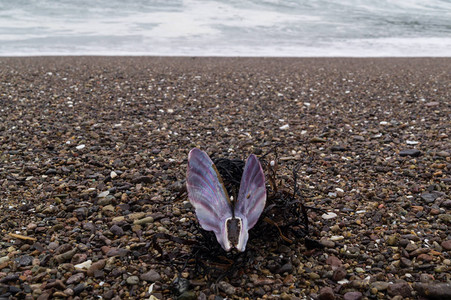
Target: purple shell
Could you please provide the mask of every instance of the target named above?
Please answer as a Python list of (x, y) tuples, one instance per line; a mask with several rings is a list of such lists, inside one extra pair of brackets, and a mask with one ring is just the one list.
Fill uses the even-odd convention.
[(194, 147), (190, 152), (188, 158), (187, 183), (188, 196), (191, 203), (194, 206), (197, 217), (202, 228), (208, 231), (213, 231), (218, 241), (224, 250), (228, 251), (234, 247), (240, 251), (244, 251), (248, 240), (248, 230), (252, 228), (258, 220), (265, 206), (266, 198), (266, 191), (264, 174), (256, 155), (250, 155), (246, 162), (241, 182), (237, 200), (233, 208), (219, 174), (214, 164), (206, 153)]

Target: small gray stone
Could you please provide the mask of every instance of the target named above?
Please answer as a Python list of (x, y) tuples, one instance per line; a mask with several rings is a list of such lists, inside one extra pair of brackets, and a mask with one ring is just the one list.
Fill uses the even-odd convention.
[(327, 248), (331, 248), (335, 247), (335, 242), (329, 239), (321, 239), (320, 242), (320, 244)]
[(226, 293), (226, 294), (230, 296), (235, 294), (236, 292), (236, 288), (230, 284), (224, 281), (220, 281), (218, 284), (219, 289)]
[(371, 288), (374, 288), (378, 290), (379, 291), (385, 291), (388, 287), (391, 284), (388, 282), (378, 281), (374, 281), (376, 282), (371, 283)]
[(402, 265), (406, 267), (411, 267), (413, 264), (414, 263), (410, 260), (404, 257), (401, 257), (400, 260)]
[(77, 217), (77, 218), (81, 219), (85, 219), (87, 216), (89, 212), (87, 208), (85, 207), (81, 207), (75, 210), (74, 211), (74, 212)]
[(20, 266), (28, 266), (32, 264), (33, 258), (33, 257), (26, 255), (24, 255), (17, 258), (16, 261)]
[(126, 279), (127, 284), (131, 285), (135, 285), (139, 283), (139, 277), (137, 276), (131, 276)]
[(438, 194), (434, 193), (423, 193), (422, 195), (421, 193), (421, 198), (427, 203), (431, 203), (435, 201), (438, 197)]
[(410, 252), (414, 251), (418, 249), (418, 246), (417, 245), (413, 243), (409, 243), (405, 248), (406, 251)]

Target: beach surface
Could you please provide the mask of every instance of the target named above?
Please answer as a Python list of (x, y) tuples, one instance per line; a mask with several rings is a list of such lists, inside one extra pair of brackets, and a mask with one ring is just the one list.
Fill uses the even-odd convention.
[[(135, 299), (304, 299), (309, 296), (315, 299), (420, 299), (424, 297), (451, 297), (451, 232), (451, 58), (260, 58), (80, 57), (2, 57), (0, 65), (0, 298)], [(298, 200), (309, 207), (309, 237), (323, 247), (310, 247), (287, 226), (274, 214), (272, 230), (260, 231), (271, 226), (261, 220), (252, 231), (245, 254), (219, 252), (217, 260), (205, 260), (199, 245), (205, 244), (184, 188), (188, 151), (197, 146), (212, 156), (244, 160), (252, 153), (278, 163), (277, 184), (288, 192), (293, 190), (293, 169), (297, 167)], [(220, 246), (210, 244), (209, 251)]]

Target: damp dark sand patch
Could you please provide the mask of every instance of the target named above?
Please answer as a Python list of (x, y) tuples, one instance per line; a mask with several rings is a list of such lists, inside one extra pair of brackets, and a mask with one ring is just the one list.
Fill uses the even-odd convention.
[[(0, 296), (22, 298), (29, 294), (42, 299), (53, 297), (149, 298), (149, 288), (156, 298), (177, 298), (182, 290), (184, 299), (209, 298), (215, 295), (231, 298), (302, 298), (306, 295), (323, 299), (338, 299), (404, 297), (418, 298), (423, 295), (441, 295), (450, 289), (444, 284), (450, 281), (451, 161), (450, 59), (304, 59), (162, 58), (51, 57), (45, 58), (0, 58), (0, 65), (0, 160)], [(191, 148), (198, 147), (215, 157), (244, 160), (251, 152), (261, 157), (276, 146), (279, 160), (278, 178), (288, 190), (293, 187), (293, 170), (297, 169), (297, 184), (305, 206), (323, 209), (309, 211), (310, 235), (325, 248), (308, 250), (303, 239), (283, 228), (282, 234), (293, 243), (284, 240), (276, 227), (267, 223), (268, 233), (255, 231), (248, 244), (251, 265), (239, 258), (226, 264), (238, 264), (237, 271), (222, 278), (202, 276), (194, 269), (154, 261), (162, 254), (154, 242), (155, 235), (163, 252), (192, 254), (195, 245), (178, 243), (182, 240), (200, 240), (200, 234), (192, 208), (183, 196), (187, 154)]]

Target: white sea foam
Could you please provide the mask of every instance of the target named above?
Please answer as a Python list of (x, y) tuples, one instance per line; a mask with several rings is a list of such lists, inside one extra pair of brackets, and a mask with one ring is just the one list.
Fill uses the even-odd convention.
[(43, 0), (39, 1), (0, 1), (0, 55), (168, 55), (231, 56), (344, 56), (451, 56), (451, 0), (383, 0), (379, 1), (363, 0), (301, 0), (297, 1), (283, 0), (214, 0), (210, 1), (192, 0), (140, 0), (125, 2), (117, 0), (80, 1), (62, 0)]

